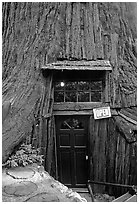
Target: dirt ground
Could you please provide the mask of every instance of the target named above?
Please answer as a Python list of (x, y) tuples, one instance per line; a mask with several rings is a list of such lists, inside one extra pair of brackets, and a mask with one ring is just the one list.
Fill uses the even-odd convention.
[(72, 189), (69, 189), (65, 186), (59, 182), (57, 181), (46, 172), (40, 166), (40, 168), (36, 166), (31, 166), (27, 167), (19, 167), (7, 169), (4, 168), (2, 172), (2, 201), (5, 202), (87, 202), (87, 200), (86, 199), (81, 197), (78, 193), (72, 191)]
[[(42, 166), (38, 166), (35, 164), (31, 166), (24, 167), (8, 168), (10, 169), (3, 168), (2, 177), (2, 201), (5, 202), (92, 202), (91, 195), (87, 192), (83, 192), (77, 193), (77, 192), (73, 190), (68, 188), (59, 182), (57, 181), (46, 172)], [(94, 194), (94, 202), (110, 202), (115, 198), (106, 194)]]

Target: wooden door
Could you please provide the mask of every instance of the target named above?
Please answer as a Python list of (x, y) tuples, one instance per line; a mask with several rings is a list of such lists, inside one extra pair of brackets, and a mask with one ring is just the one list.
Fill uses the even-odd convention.
[(88, 177), (88, 147), (87, 149), (88, 143), (88, 118), (85, 116), (57, 116), (56, 119), (57, 144), (58, 169), (58, 171), (59, 181), (68, 186), (69, 187), (81, 187), (86, 186)]

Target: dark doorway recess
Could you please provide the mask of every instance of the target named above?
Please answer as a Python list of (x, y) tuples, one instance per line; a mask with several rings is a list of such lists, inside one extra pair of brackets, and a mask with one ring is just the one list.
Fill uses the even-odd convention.
[(57, 149), (58, 173), (59, 181), (68, 186), (69, 187), (85, 187), (87, 183), (88, 177), (88, 122), (89, 118), (86, 116), (56, 116), (56, 121), (57, 143)]

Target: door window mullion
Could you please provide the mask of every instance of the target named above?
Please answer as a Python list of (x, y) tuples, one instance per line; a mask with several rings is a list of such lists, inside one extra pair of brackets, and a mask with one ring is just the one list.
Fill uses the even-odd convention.
[(102, 80), (98, 80), (94, 81), (90, 80), (91, 81), (83, 81), (67, 82), (67, 85), (65, 81), (65, 85), (61, 87), (60, 86), (58, 83), (59, 82), (56, 82), (54, 94), (54, 98), (55, 102), (101, 102), (103, 99), (103, 89), (104, 83), (103, 85)]

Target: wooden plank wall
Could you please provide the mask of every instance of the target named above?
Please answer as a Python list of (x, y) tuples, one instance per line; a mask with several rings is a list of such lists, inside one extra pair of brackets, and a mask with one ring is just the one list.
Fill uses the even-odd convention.
[[(136, 185), (136, 144), (132, 143), (131, 144), (127, 142), (121, 133), (119, 133), (112, 118), (108, 119), (94, 120), (92, 116), (90, 118), (90, 179), (97, 181), (108, 182), (110, 182), (122, 184), (127, 184)], [(107, 191), (110, 194), (115, 194), (119, 195), (122, 193), (124, 193), (126, 189), (111, 187), (110, 188), (98, 185), (94, 185), (94, 191), (99, 192), (103, 192)]]

